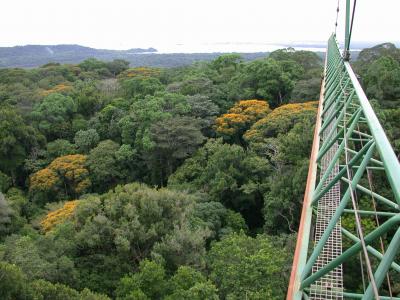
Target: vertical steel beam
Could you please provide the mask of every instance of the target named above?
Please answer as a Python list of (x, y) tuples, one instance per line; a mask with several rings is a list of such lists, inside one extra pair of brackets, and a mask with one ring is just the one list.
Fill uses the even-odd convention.
[(344, 48), (343, 59), (346, 61), (348, 61), (350, 57), (349, 52), (350, 34), (350, 0), (346, 0), (346, 12), (345, 19), (346, 17), (345, 24), (345, 43)]

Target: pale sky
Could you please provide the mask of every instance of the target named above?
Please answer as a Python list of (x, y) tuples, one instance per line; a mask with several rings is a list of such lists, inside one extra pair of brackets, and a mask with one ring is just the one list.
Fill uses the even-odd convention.
[[(0, 46), (8, 46), (32, 44), (78, 44), (97, 48), (120, 49), (166, 45), (184, 43), (193, 44), (229, 42), (240, 43), (282, 43), (300, 41), (326, 41), (333, 30), (336, 16), (337, 0), (177, 0), (0, 0)], [(353, 41), (399, 41), (400, 17), (400, 0), (358, 0), (353, 35)], [(345, 0), (340, 0), (340, 15), (338, 33), (338, 39), (342, 38), (344, 19)]]

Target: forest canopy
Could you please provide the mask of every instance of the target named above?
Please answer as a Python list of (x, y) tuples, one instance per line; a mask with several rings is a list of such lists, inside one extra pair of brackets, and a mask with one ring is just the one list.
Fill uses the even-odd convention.
[[(91, 58), (79, 64), (48, 64), (34, 69), (0, 68), (0, 278), (0, 299), (246, 299), (284, 299), (303, 198), (317, 109), (323, 64), (318, 55), (312, 52), (281, 49), (256, 60), (246, 61), (237, 54), (222, 55), (209, 62), (197, 62), (189, 66), (172, 68), (129, 67), (129, 63), (122, 60), (106, 62)], [(400, 152), (399, 104), (400, 98), (400, 56), (397, 48), (380, 47), (362, 51), (354, 66), (398, 156)]]

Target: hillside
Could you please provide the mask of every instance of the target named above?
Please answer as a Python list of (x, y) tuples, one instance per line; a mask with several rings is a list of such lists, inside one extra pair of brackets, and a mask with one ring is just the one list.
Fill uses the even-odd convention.
[[(50, 63), (75, 64), (79, 63), (88, 58), (94, 58), (105, 61), (110, 61), (116, 59), (123, 59), (130, 62), (131, 67), (139, 66), (160, 67), (173, 67), (189, 65), (197, 61), (211, 61), (223, 53), (173, 53), (165, 54), (157, 53), (157, 50), (153, 48), (144, 49), (136, 48), (125, 50), (114, 50), (98, 49), (76, 45), (25, 45), (27, 46), (0, 47), (0, 68), (14, 67), (29, 68), (36, 67)], [(259, 52), (257, 53), (241, 53), (242, 57), (246, 60), (251, 60), (266, 56), (267, 52)]]
[(358, 60), (363, 63), (369, 63), (381, 57), (382, 56), (389, 56), (394, 58), (398, 60), (400, 60), (400, 52), (396, 45), (392, 43), (384, 43), (373, 46), (374, 47), (364, 49), (359, 53)]
[[(105, 61), (111, 61), (117, 59), (123, 59), (129, 62), (131, 67), (136, 67), (140, 66), (165, 68), (187, 66), (200, 61), (211, 61), (222, 55), (229, 54), (225, 52), (197, 53), (160, 53), (154, 48), (149, 48), (145, 49), (139, 48), (135, 48), (127, 50), (116, 50), (98, 49), (77, 45), (25, 45), (27, 46), (0, 47), (0, 68), (32, 68), (41, 66), (50, 63), (73, 64), (77, 64), (89, 58), (94, 58)], [(249, 61), (267, 56), (271, 52), (236, 52), (242, 56), (244, 61)], [(284, 45), (284, 47), (299, 47), (304, 48), (318, 46), (318, 49), (325, 49), (319, 44), (293, 44)], [(351, 51), (352, 60), (356, 60), (360, 51)], [(323, 60), (325, 55), (323, 51), (317, 51), (316, 54)]]
[(119, 59), (126, 58), (133, 55), (156, 52), (157, 50), (153, 48), (143, 49), (138, 48), (126, 50), (113, 50), (97, 49), (76, 45), (25, 45), (27, 46), (0, 47), (0, 67), (33, 67), (45, 64), (50, 62), (67, 63), (77, 63), (90, 57), (105, 60)]

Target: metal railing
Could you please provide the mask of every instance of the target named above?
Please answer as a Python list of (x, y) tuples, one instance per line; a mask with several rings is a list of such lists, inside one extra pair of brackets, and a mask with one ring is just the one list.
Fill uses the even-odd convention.
[[(388, 274), (390, 270), (400, 273), (400, 266), (394, 262), (400, 251), (400, 164), (373, 110), (348, 61), (344, 60), (334, 35), (329, 40), (325, 63), (325, 72), (322, 86), (309, 172), (295, 254), (287, 299), (341, 299), (345, 298), (364, 299), (400, 299), (389, 295), (380, 295), (389, 291), (392, 283)], [(364, 281), (364, 291), (347, 291), (345, 281), (343, 289), (336, 281), (343, 280), (331, 275), (340, 267), (358, 254), (361, 268), (359, 279)], [(333, 192), (335, 188), (339, 195), (340, 202), (334, 204), (334, 212), (324, 215), (324, 225), (320, 218), (313, 217), (313, 212), (324, 213), (319, 206)], [(346, 247), (338, 251), (337, 247), (342, 247), (341, 240), (330, 253), (332, 238), (338, 226), (346, 242)], [(352, 230), (342, 227), (340, 220), (345, 214), (353, 223)], [(322, 234), (316, 236), (314, 247), (310, 244), (311, 227), (316, 227)], [(362, 225), (365, 219), (373, 223), (373, 228), (366, 230)], [(360, 209), (360, 199), (363, 199), (363, 205), (368, 209)], [(373, 178), (378, 178), (378, 184), (373, 184)], [(315, 292), (316, 287), (320, 288), (320, 293)], [(380, 244), (381, 250), (375, 249)], [(336, 231), (335, 239), (339, 239)], [(317, 183), (317, 173), (320, 179)], [(385, 244), (382, 240), (385, 235)]]

